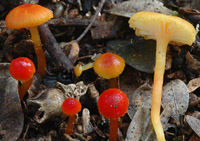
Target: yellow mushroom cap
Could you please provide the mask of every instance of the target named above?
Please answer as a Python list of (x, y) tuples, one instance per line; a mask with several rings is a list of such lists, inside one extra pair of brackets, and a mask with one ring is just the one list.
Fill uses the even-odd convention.
[(21, 5), (18, 5), (20, 6), (16, 7), (10, 11), (6, 17), (5, 22), (7, 27), (11, 29), (19, 29), (23, 28), (32, 27), (40, 25), (49, 20), (53, 17), (53, 15), (52, 11), (47, 8), (44, 7), (36, 4), (25, 4)]
[(161, 14), (159, 13), (142, 11), (135, 14), (130, 18), (129, 22), (129, 26), (134, 29), (137, 36), (142, 36), (146, 39), (156, 39), (160, 37), (165, 37), (169, 38), (169, 42), (174, 44), (181, 45), (183, 44), (192, 45), (192, 44), (195, 40), (196, 34), (196, 32), (193, 25), (185, 20), (181, 18), (178, 17)]

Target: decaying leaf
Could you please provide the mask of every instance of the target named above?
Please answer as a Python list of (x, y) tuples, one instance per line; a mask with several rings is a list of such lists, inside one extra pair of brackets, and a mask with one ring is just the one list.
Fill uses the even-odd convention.
[(162, 105), (164, 109), (169, 103), (173, 106), (172, 111), (173, 112), (172, 116), (176, 121), (178, 125), (180, 123), (179, 120), (180, 115), (184, 115), (188, 107), (189, 103), (189, 95), (188, 90), (186, 84), (182, 81), (178, 79), (171, 81), (163, 87), (162, 101)]
[(200, 61), (198, 61), (198, 60), (193, 57), (195, 56), (193, 56), (188, 52), (186, 55), (186, 63), (187, 67), (193, 70), (198, 71), (200, 70)]
[(38, 94), (38, 96), (32, 99), (29, 99), (27, 100), (28, 104), (34, 105), (38, 105), (40, 106), (35, 115), (35, 119), (38, 123), (42, 123), (49, 119), (53, 117), (61, 116), (62, 115), (62, 111), (61, 106), (65, 99), (66, 99), (66, 95), (60, 90), (56, 88), (47, 88), (49, 89), (45, 89)]
[[(132, 140), (137, 141), (144, 140), (146, 137), (148, 133), (145, 131), (147, 131), (149, 127), (150, 128), (152, 129), (152, 125), (150, 125), (151, 121), (150, 114), (150, 110), (149, 108), (141, 107), (136, 111), (136, 112), (130, 124), (128, 129), (126, 139), (124, 140), (129, 141), (134, 141)], [(150, 140), (152, 141), (156, 140), (149, 137)]]
[(143, 107), (150, 109), (151, 108), (152, 94), (152, 87), (147, 83), (144, 84), (137, 89), (135, 91), (132, 96), (131, 102), (133, 105), (134, 109), (129, 109), (128, 112), (129, 116), (132, 117), (133, 117), (135, 113), (138, 109), (138, 108)]
[(190, 80), (187, 86), (188, 90), (189, 93), (194, 91), (198, 88), (200, 87), (200, 78), (196, 78), (191, 80)]
[(65, 95), (68, 97), (75, 97), (76, 99), (80, 99), (81, 95), (82, 96), (87, 92), (88, 86), (83, 83), (83, 81), (81, 81), (75, 84), (70, 84), (66, 85), (59, 82), (57, 82), (58, 88), (59, 88), (64, 91)]
[(3, 141), (14, 141), (18, 139), (22, 131), (24, 122), (24, 117), (23, 112), (21, 107), (21, 103), (18, 94), (18, 82), (10, 76), (9, 71), (9, 64), (7, 63), (1, 63), (0, 66), (0, 91), (0, 116), (0, 140)]
[(200, 120), (192, 116), (186, 115), (186, 120), (189, 125), (198, 136), (200, 137)]
[(116, 15), (122, 16), (125, 17), (130, 17), (135, 13), (141, 11), (149, 11), (161, 13), (166, 14), (172, 14), (172, 10), (169, 9), (165, 7), (161, 1), (157, 0), (128, 0), (130, 1), (126, 1), (121, 3), (115, 7), (113, 9), (109, 10), (109, 13)]
[(154, 72), (155, 60), (155, 48), (156, 46), (155, 41), (151, 40), (145, 40), (142, 38), (136, 38), (132, 41), (128, 40), (117, 40), (109, 41), (107, 44), (107, 46), (111, 48), (113, 52), (121, 56), (125, 59), (126, 63), (134, 68), (143, 72), (152, 73)]

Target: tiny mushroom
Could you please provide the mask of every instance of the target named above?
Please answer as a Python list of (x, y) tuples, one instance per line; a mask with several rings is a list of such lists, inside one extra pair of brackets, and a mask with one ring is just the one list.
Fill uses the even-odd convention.
[(118, 133), (117, 135), (118, 127), (118, 118), (122, 116), (127, 112), (129, 104), (129, 101), (125, 93), (119, 89), (113, 88), (112, 88), (103, 92), (100, 96), (97, 103), (99, 112), (105, 117), (110, 119), (110, 126), (109, 137), (109, 141), (117, 141), (117, 139)]
[(113, 53), (104, 53), (96, 59), (94, 63), (89, 63), (83, 66), (79, 64), (75, 66), (74, 71), (74, 72), (77, 77), (81, 75), (82, 73), (82, 71), (89, 69), (93, 67), (95, 72), (101, 77), (107, 79), (115, 78), (119, 76), (123, 71), (125, 66), (125, 62), (123, 58), (122, 57), (117, 55)]
[(17, 80), (20, 81), (24, 82), (23, 83), (19, 88), (19, 93), (20, 99), (22, 99), (28, 90), (29, 88), (32, 83), (32, 78), (35, 72), (35, 66), (33, 62), (28, 58), (24, 57), (20, 57), (15, 59), (10, 63), (9, 70), (9, 71), (12, 77)]
[(77, 113), (80, 112), (81, 108), (81, 103), (79, 102), (80, 101), (74, 98), (68, 98), (63, 102), (62, 107), (62, 109), (63, 113), (69, 116), (68, 125), (67, 124), (66, 134), (70, 135), (73, 131), (73, 123), (75, 119)]
[(152, 98), (151, 117), (153, 126), (157, 137), (158, 141), (164, 141), (165, 139), (164, 133), (160, 119), (160, 112), (161, 100), (163, 81), (165, 67), (166, 57), (166, 53), (168, 44), (171, 43), (175, 45), (181, 45), (185, 44), (190, 45), (195, 41), (196, 32), (193, 26), (193, 25), (181, 18), (173, 16), (166, 15), (159, 13), (141, 11), (135, 14), (130, 18), (129, 22), (129, 26), (135, 30), (135, 34), (138, 36), (142, 36), (146, 39), (152, 39), (156, 40), (156, 61), (155, 66), (153, 87)]
[(44, 76), (46, 72), (46, 61), (45, 54), (43, 50), (39, 34), (38, 27), (36, 27), (46, 22), (53, 17), (53, 15), (52, 11), (46, 8), (36, 4), (22, 4), (24, 5), (19, 5), (19, 6), (11, 10), (6, 17), (5, 22), (7, 27), (11, 29), (18, 29), (25, 28), (29, 28), (32, 38), (34, 45), (35, 52), (37, 57), (38, 67), (37, 72), (42, 76)]

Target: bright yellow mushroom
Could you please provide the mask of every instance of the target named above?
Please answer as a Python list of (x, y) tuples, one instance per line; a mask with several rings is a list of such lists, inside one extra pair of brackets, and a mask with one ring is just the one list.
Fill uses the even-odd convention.
[(142, 36), (146, 39), (152, 39), (156, 40), (156, 61), (155, 66), (153, 88), (152, 97), (151, 118), (152, 122), (158, 141), (164, 141), (165, 139), (164, 133), (160, 119), (160, 112), (161, 100), (162, 92), (163, 80), (165, 68), (166, 58), (166, 54), (168, 43), (176, 44), (177, 45), (181, 45), (185, 44), (190, 45), (195, 41), (196, 33), (195, 29), (194, 29), (193, 25), (183, 19), (178, 17), (161, 14), (160, 13), (148, 12), (143, 11), (135, 14), (130, 18), (129, 22), (129, 26), (135, 30), (135, 34), (138, 36)]

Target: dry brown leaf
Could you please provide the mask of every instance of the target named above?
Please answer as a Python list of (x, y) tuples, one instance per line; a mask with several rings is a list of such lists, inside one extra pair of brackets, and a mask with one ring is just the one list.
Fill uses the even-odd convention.
[(194, 91), (198, 88), (200, 87), (200, 78), (197, 78), (190, 80), (187, 86), (189, 94), (190, 93)]

